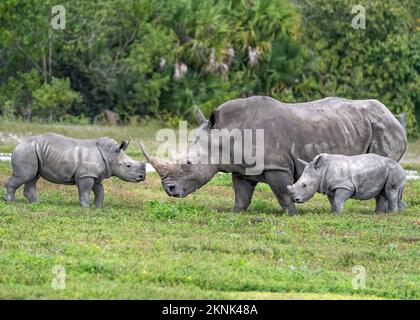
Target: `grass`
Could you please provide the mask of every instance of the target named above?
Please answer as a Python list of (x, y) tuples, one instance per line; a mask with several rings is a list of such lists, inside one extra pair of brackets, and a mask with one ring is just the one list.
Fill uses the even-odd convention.
[[(38, 299), (67, 298), (126, 298), (130, 299), (179, 298), (231, 298), (236, 299), (259, 298), (279, 299), (294, 298), (312, 299), (317, 298), (389, 298), (418, 299), (420, 291), (420, 231), (419, 201), (420, 182), (408, 182), (405, 197), (409, 210), (396, 214), (372, 214), (373, 202), (348, 201), (343, 215), (330, 214), (328, 201), (321, 195), (299, 207), (299, 216), (291, 217), (278, 213), (278, 205), (266, 186), (259, 186), (249, 212), (238, 214), (230, 213), (234, 194), (227, 182), (227, 175), (218, 175), (211, 183), (185, 199), (168, 198), (162, 190), (158, 176), (150, 173), (144, 184), (129, 184), (113, 178), (105, 182), (106, 195), (104, 208), (100, 210), (78, 208), (75, 187), (55, 185), (41, 180), (39, 184), (39, 204), (28, 204), (20, 193), (14, 204), (0, 203), (0, 298), (34, 298)], [(352, 290), (352, 268), (355, 264), (365, 266), (367, 274), (365, 290)], [(53, 290), (51, 286), (53, 265), (64, 265), (67, 274), (65, 290)], [(2, 182), (10, 173), (9, 163), (0, 163), (0, 178)]]
[[(298, 206), (299, 216), (293, 217), (280, 213), (277, 201), (266, 185), (258, 185), (249, 211), (238, 214), (231, 213), (234, 196), (229, 174), (219, 174), (206, 186), (184, 199), (168, 198), (162, 189), (159, 177), (150, 173), (142, 184), (132, 184), (113, 178), (105, 181), (105, 198), (104, 209), (79, 209), (75, 187), (52, 184), (41, 179), (38, 184), (39, 204), (28, 204), (19, 190), (16, 202), (11, 204), (0, 201), (0, 299), (159, 299), (365, 299), (420, 299), (420, 181), (408, 181), (404, 196), (408, 209), (398, 214), (373, 214), (374, 201), (348, 201), (344, 212), (340, 216), (330, 213), (329, 203), (323, 195), (317, 195), (307, 203)], [(84, 135), (125, 135), (123, 130), (135, 137), (153, 136), (146, 129), (124, 128), (105, 128), (109, 132), (83, 127)], [(56, 291), (50, 286), (54, 276), (52, 269), (57, 264), (66, 269), (66, 289)], [(352, 267), (362, 265), (366, 270), (366, 289), (352, 289)], [(10, 163), (0, 162), (0, 184), (11, 174)], [(44, 130), (82, 135), (79, 131), (50, 127)]]

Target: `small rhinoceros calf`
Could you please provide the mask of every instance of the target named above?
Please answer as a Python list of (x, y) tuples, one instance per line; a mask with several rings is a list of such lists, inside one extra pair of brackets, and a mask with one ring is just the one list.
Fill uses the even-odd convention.
[(36, 202), (36, 183), (40, 176), (48, 181), (58, 184), (77, 185), (80, 205), (87, 208), (90, 204), (90, 193), (92, 190), (95, 196), (94, 203), (95, 207), (101, 207), (104, 197), (104, 191), (101, 181), (112, 176), (116, 176), (128, 182), (139, 182), (145, 180), (145, 164), (131, 159), (124, 152), (128, 146), (129, 142), (123, 141), (119, 143), (107, 137), (102, 137), (96, 140), (84, 139), (75, 139), (50, 133), (26, 138), (16, 146), (12, 156), (13, 175), (6, 182), (6, 192), (5, 201), (14, 201), (16, 190), (24, 183), (24, 195), (31, 202)]
[(302, 203), (308, 200), (317, 192), (327, 194), (333, 212), (341, 212), (345, 201), (349, 198), (364, 200), (376, 198), (376, 212), (381, 212), (402, 210), (406, 207), (402, 200), (402, 194), (405, 183), (405, 174), (403, 168), (394, 160), (374, 154), (366, 154), (354, 156), (350, 156), (326, 154), (319, 154), (309, 164), (299, 159), (298, 160), (306, 165), (301, 176), (295, 184), (287, 187), (293, 201), (298, 203)]

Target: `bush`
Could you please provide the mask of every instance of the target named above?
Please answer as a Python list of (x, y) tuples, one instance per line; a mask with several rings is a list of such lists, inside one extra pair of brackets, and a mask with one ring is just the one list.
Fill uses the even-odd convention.
[(353, 29), (351, 23), (354, 16), (351, 11), (355, 1), (298, 0), (303, 16), (311, 17), (303, 20), (303, 26), (305, 31), (306, 47), (311, 50), (311, 54), (315, 67), (302, 84), (295, 89), (295, 96), (306, 99), (310, 97), (338, 96), (354, 99), (377, 99), (386, 105), (395, 114), (406, 112), (408, 134), (412, 136), (417, 134), (416, 127), (415, 108), (420, 108), (419, 100), (420, 82), (419, 69), (420, 35), (415, 26), (414, 12), (411, 8), (415, 2), (406, 0), (390, 0), (386, 1), (374, 0), (364, 3), (366, 15), (366, 29)]
[[(7, 82), (0, 86), (0, 105), (7, 109), (7, 113), (14, 116), (21, 116), (27, 119), (31, 119), (32, 105), (32, 92), (40, 88), (42, 81), (39, 73), (34, 68), (32, 70), (26, 73), (18, 72), (15, 77), (10, 77)], [(3, 112), (6, 112), (5, 108)]]
[(65, 31), (52, 30), (46, 15), (55, 3), (51, 0), (40, 1), (30, 0), (21, 3), (17, 0), (0, 1), (0, 107), (7, 101), (13, 102), (14, 114), (28, 119), (34, 111), (36, 118), (58, 119), (67, 114), (78, 117), (84, 115), (93, 120), (106, 109), (116, 111), (126, 123), (133, 116), (192, 119), (195, 107), (199, 106), (207, 114), (226, 100), (253, 95), (269, 95), (286, 102), (308, 101), (329, 96), (340, 96), (352, 99), (378, 99), (395, 113), (406, 112), (408, 135), (416, 135), (416, 115), (420, 118), (420, 34), (416, 28), (417, 0), (374, 0), (363, 3), (366, 10), (366, 30), (352, 29), (354, 0), (333, 1), (321, 0), (226, 0), (168, 0), (108, 0), (92, 2), (73, 0), (66, 7), (66, 15), (71, 21)]
[(43, 85), (33, 92), (33, 113), (35, 117), (39, 117), (45, 119), (49, 119), (49, 121), (56, 120), (64, 116), (71, 106), (73, 104), (82, 100), (81, 95), (70, 88), (70, 83), (69, 79), (62, 79), (52, 78), (52, 82)]
[(3, 119), (6, 120), (10, 120), (14, 119), (15, 115), (14, 114), (16, 109), (14, 105), (14, 101), (8, 100), (4, 103), (3, 108)]

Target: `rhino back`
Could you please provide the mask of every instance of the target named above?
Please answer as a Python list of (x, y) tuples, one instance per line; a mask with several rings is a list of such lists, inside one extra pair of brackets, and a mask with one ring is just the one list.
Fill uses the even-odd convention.
[(96, 146), (95, 140), (89, 140), (75, 139), (55, 134), (44, 134), (33, 138), (39, 163), (39, 172), (42, 177), (51, 182), (63, 184), (74, 184), (81, 175), (90, 175), (94, 177), (98, 177), (104, 166), (101, 156)]
[[(265, 163), (266, 169), (276, 169), (293, 168), (293, 160), (290, 154), (292, 144), (295, 143), (295, 155), (307, 161), (312, 160), (318, 153), (325, 153), (351, 155), (374, 152), (395, 158), (401, 157), (405, 149), (405, 138), (397, 120), (384, 106), (375, 100), (351, 100), (333, 97), (306, 103), (282, 103), (270, 97), (257, 96), (233, 100), (225, 103), (215, 110), (211, 116), (210, 121), (214, 128), (241, 129), (264, 129)], [(404, 147), (395, 148), (390, 146), (399, 145)], [(380, 130), (376, 129), (381, 125)]]
[(370, 199), (376, 196), (382, 191), (391, 171), (400, 168), (399, 164), (391, 159), (374, 154), (365, 154), (353, 156), (331, 155), (327, 155), (325, 162), (321, 165), (324, 167), (321, 186), (324, 192), (327, 190), (334, 190), (341, 187), (350, 187), (354, 189), (354, 193), (352, 198), (359, 199)]

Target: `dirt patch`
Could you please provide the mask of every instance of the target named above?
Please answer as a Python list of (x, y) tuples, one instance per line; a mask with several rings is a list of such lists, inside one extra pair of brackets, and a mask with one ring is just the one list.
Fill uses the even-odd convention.
[(405, 242), (416, 242), (420, 241), (420, 237), (416, 236), (411, 236), (413, 237), (402, 237), (399, 239)]

